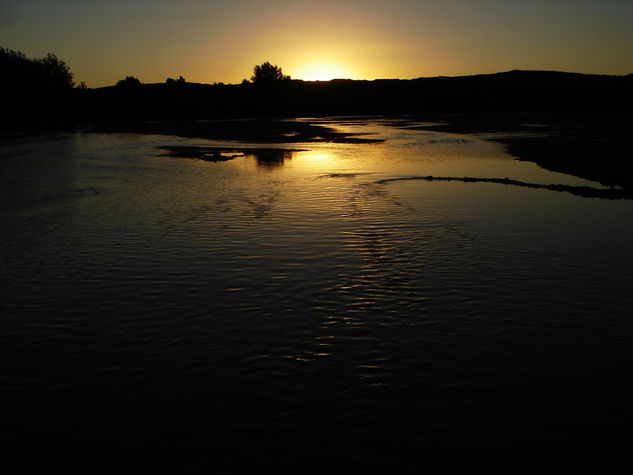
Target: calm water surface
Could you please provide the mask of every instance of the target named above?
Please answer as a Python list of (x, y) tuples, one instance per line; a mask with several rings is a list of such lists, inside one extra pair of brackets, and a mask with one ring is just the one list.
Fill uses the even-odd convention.
[(158, 145), (237, 145), (176, 137), (75, 133), (7, 138), (0, 143), (0, 344), (2, 359), (0, 386), (7, 421), (2, 436), (31, 463), (47, 466), (75, 463), (98, 469), (133, 464), (137, 472), (169, 464), (189, 470), (237, 472), (249, 461), (287, 471), (329, 467), (445, 468), (470, 467), (517, 470), (542, 467), (553, 457), (562, 466), (623, 462), (631, 436), (616, 436), (620, 428), (630, 432), (633, 283), (633, 202), (600, 200), (497, 184), (384, 179), (429, 175), (509, 178), (541, 184), (600, 185), (542, 169), (507, 155), (501, 145), (477, 137), (398, 129), (378, 120), (334, 122), (340, 130), (367, 133), (388, 140), (381, 144), (292, 144), (286, 158), (270, 164), (249, 155), (218, 163), (164, 156)]

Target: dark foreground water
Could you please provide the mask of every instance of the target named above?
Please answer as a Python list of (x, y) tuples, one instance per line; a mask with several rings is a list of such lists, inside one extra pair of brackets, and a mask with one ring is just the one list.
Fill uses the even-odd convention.
[(380, 470), (386, 472), (524, 472), (622, 466), (631, 462), (631, 376), (633, 324), (633, 202), (581, 198), (571, 194), (486, 183), (386, 180), (424, 175), (498, 177), (545, 184), (600, 185), (549, 172), (506, 155), (501, 146), (472, 137), (396, 129), (375, 120), (335, 124), (342, 129), (374, 133), (388, 142), (370, 145), (292, 144), (293, 151), (271, 162), (250, 154), (218, 163), (164, 156), (158, 145), (228, 145), (173, 137), (74, 133), (5, 139), (0, 145), (0, 343), (3, 451), (16, 469), (76, 467), (87, 472), (120, 473), (232, 473), (252, 469), (294, 473)]

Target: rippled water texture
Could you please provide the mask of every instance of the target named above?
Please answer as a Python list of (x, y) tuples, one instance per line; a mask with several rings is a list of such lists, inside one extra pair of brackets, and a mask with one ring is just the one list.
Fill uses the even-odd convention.
[(146, 468), (169, 464), (184, 469), (239, 471), (247, 461), (297, 473), (317, 467), (450, 468), (467, 467), (541, 468), (552, 455), (561, 466), (622, 461), (630, 440), (616, 437), (618, 429), (630, 430), (631, 309), (633, 305), (633, 202), (581, 198), (568, 193), (498, 184), (388, 179), (430, 175), (506, 178), (540, 184), (601, 185), (544, 170), (508, 156), (501, 145), (473, 137), (401, 129), (368, 120), (334, 123), (341, 130), (368, 133), (387, 141), (379, 144), (285, 144), (278, 147), (296, 150), (272, 162), (247, 153), (219, 163), (167, 155), (159, 146), (254, 147), (258, 146), (158, 136), (75, 133), (5, 139), (0, 145), (1, 262), (0, 301), (1, 392), (8, 421), (3, 431), (5, 439), (29, 453), (27, 460), (47, 466), (77, 462), (97, 469), (126, 463)]

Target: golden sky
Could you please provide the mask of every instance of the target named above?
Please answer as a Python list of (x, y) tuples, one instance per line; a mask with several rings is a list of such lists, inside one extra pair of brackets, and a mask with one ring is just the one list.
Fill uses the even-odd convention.
[(28, 57), (40, 57), (52, 51), (70, 66), (77, 82), (84, 81), (91, 87), (110, 85), (130, 74), (146, 82), (163, 82), (168, 77), (184, 76), (188, 81), (236, 83), (251, 76), (253, 65), (268, 61), (282, 67), (285, 73), (299, 79), (329, 79), (336, 77), (361, 79), (392, 78), (489, 73), (514, 69), (538, 69), (613, 74), (633, 74), (633, 1), (627, 0), (504, 0), (340, 0), (336, 1), (236, 0), (228, 1), (200, 0), (111, 0), (107, 1), (83, 0), (0, 0), (0, 46), (24, 52)]

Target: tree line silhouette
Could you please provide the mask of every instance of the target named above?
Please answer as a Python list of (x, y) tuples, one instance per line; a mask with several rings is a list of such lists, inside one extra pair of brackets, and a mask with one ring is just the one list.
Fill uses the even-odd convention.
[(70, 89), (74, 86), (73, 75), (64, 61), (59, 60), (55, 54), (48, 53), (43, 59), (28, 59), (22, 52), (0, 48), (0, 65), (2, 72), (0, 79), (3, 88), (26, 89), (34, 90), (43, 88), (48, 91), (61, 91)]
[(25, 125), (42, 122), (73, 123), (130, 120), (200, 119), (224, 117), (271, 117), (325, 115), (454, 113), (483, 112), (547, 112), (570, 113), (601, 112), (630, 112), (633, 108), (633, 75), (623, 76), (593, 75), (545, 71), (518, 71), (470, 76), (421, 78), (408, 80), (357, 80), (339, 79), (315, 82), (292, 79), (283, 73), (282, 68), (267, 62), (254, 66), (250, 82), (246, 79), (240, 84), (204, 84), (187, 82), (181, 75), (178, 79), (169, 78), (163, 83), (145, 84), (130, 74), (115, 85), (91, 89), (82, 84), (74, 88), (73, 75), (66, 63), (50, 53), (41, 59), (30, 59), (21, 53), (0, 47), (0, 85), (6, 101), (13, 104), (3, 116), (4, 124)]
[(66, 122), (72, 115), (73, 98), (72, 94), (74, 86), (73, 75), (67, 64), (55, 55), (50, 53), (40, 59), (27, 58), (23, 53), (0, 47), (0, 90), (3, 96), (3, 111), (0, 123), (5, 128), (21, 127), (44, 122), (48, 123), (60, 120)]

